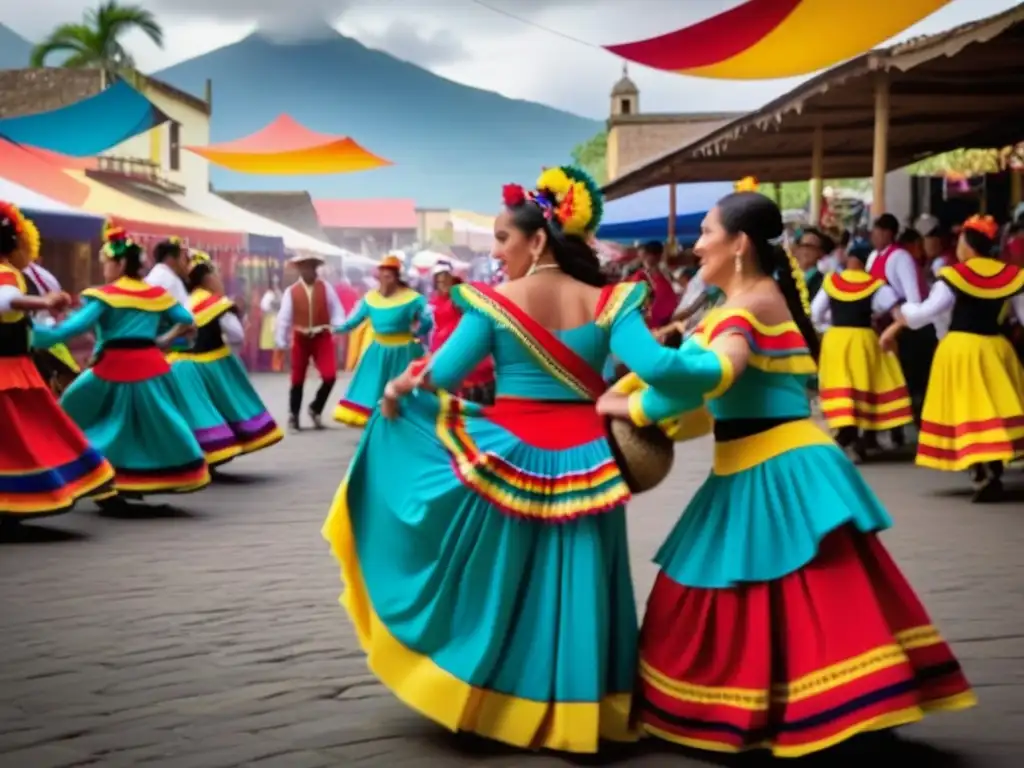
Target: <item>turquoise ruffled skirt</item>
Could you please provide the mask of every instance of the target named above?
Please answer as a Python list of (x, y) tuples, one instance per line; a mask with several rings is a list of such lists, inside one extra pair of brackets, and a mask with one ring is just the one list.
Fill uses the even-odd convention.
[(283, 438), (283, 434), (253, 386), (244, 368), (235, 355), (230, 353), (218, 359), (205, 361), (197, 361), (185, 358), (175, 363), (174, 370), (179, 380), (190, 382), (192, 387), (201, 387), (206, 394), (203, 411), (208, 412), (211, 408), (217, 415), (217, 419), (230, 433), (230, 445), (238, 446), (238, 453), (251, 453), (278, 443)]
[(816, 425), (806, 424), (809, 431), (822, 433), (819, 444), (785, 445), (805, 423), (798, 422), (756, 436), (716, 445), (721, 464), (748, 464), (743, 458), (744, 445), (773, 443), (771, 457), (735, 472), (710, 474), (683, 512), (682, 516), (654, 559), (665, 574), (680, 586), (705, 588), (729, 588), (741, 583), (772, 581), (800, 569), (814, 558), (825, 535), (849, 523), (864, 533), (884, 530), (892, 525), (890, 517), (857, 469), (842, 452)]
[(202, 450), (209, 466), (214, 467), (225, 464), (242, 453), (242, 447), (225, 417), (214, 404), (212, 393), (195, 365), (182, 359), (175, 359), (171, 364), (171, 375), (175, 382), (176, 404)]
[[(340, 563), (346, 588), (343, 598), (374, 673), (405, 703), (451, 730), (467, 730), (517, 746), (584, 752), (596, 751), (599, 738), (631, 740), (628, 718), (637, 656), (637, 619), (630, 573), (624, 502), (629, 497), (604, 439), (584, 437), (576, 447), (553, 450), (534, 446), (486, 417), (490, 410), (441, 394), (419, 392), (402, 401), (402, 416), (392, 421), (373, 414), (323, 531)], [(554, 420), (543, 413), (524, 413), (522, 421)], [(557, 414), (548, 403), (536, 406)]]
[(60, 404), (96, 450), (108, 459), (115, 471), (114, 490), (127, 495), (138, 496), (152, 494), (191, 492), (205, 487), (210, 481), (208, 466), (201, 447), (177, 405), (183, 399), (171, 374), (165, 374), (137, 382), (112, 382), (99, 378), (91, 369), (81, 373), (65, 391)]
[(381, 397), (387, 382), (404, 372), (411, 362), (424, 356), (424, 349), (421, 343), (417, 342), (395, 345), (387, 345), (375, 340), (369, 345), (361, 358), (346, 392), (336, 407), (334, 413), (335, 422), (358, 427), (364, 426)]

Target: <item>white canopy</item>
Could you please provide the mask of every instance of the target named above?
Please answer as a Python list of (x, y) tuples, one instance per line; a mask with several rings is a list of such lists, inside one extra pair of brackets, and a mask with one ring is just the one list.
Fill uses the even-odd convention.
[(359, 258), (354, 254), (293, 229), (284, 224), (248, 211), (210, 192), (195, 192), (190, 194), (173, 196), (177, 203), (197, 213), (223, 222), (255, 235), (274, 236), (282, 238), (286, 249), (311, 253), (321, 256), (332, 256), (346, 258)]
[(5, 200), (12, 203), (20, 209), (30, 210), (38, 212), (80, 217), (84, 219), (102, 220), (103, 216), (79, 210), (6, 179), (0, 178), (0, 200)]

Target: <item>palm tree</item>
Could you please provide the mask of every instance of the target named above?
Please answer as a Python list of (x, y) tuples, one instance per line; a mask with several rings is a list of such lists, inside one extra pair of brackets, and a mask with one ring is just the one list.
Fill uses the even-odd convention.
[(156, 20), (154, 14), (138, 5), (123, 5), (114, 0), (106, 0), (96, 8), (86, 10), (81, 23), (63, 24), (54, 29), (46, 39), (34, 47), (30, 60), (31, 67), (46, 66), (46, 61), (52, 54), (65, 54), (62, 67), (100, 69), (105, 86), (120, 76), (135, 81), (138, 75), (133, 58), (120, 42), (120, 37), (133, 30), (140, 30), (159, 47), (163, 48), (163, 30)]

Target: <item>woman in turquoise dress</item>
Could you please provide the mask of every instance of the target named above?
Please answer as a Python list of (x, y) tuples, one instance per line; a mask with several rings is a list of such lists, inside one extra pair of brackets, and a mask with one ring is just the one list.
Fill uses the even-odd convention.
[(808, 316), (801, 272), (772, 241), (783, 233), (782, 216), (773, 201), (752, 191), (727, 196), (706, 216), (697, 248), (704, 280), (724, 289), (728, 301), (708, 315), (677, 353), (689, 372), (674, 387), (654, 383), (625, 397), (611, 392), (599, 400), (599, 412), (644, 426), (692, 409), (694, 394), (702, 393), (714, 418), (714, 468), (655, 557), (661, 570), (649, 599), (641, 635), (637, 715), (648, 734), (695, 748), (721, 752), (768, 749), (777, 757), (799, 757), (830, 747), (859, 733), (912, 723), (929, 711), (967, 708), (976, 701), (955, 657), (879, 539), (891, 520), (856, 468), (811, 415), (806, 389), (807, 378), (815, 373), (818, 341)]
[[(189, 349), (175, 354), (174, 375), (179, 382), (189, 382), (189, 392), (199, 393), (203, 401), (216, 411), (216, 420), (226, 426), (227, 434), (220, 436), (218, 445), (204, 446), (209, 464), (211, 450), (231, 446), (238, 447), (235, 455), (252, 453), (280, 442), (283, 434), (252, 385), (246, 371), (229, 346), (243, 342), (244, 330), (236, 312), (234, 303), (224, 295), (223, 285), (209, 256), (201, 251), (192, 251), (187, 283), (190, 294), (190, 309), (198, 329), (195, 340)], [(214, 436), (210, 433), (203, 433), (210, 441)]]
[(157, 342), (160, 327), (172, 326), (161, 342), (192, 331), (192, 315), (163, 289), (140, 281), (142, 250), (120, 229), (108, 232), (108, 241), (101, 253), (105, 285), (81, 292), (82, 308), (56, 327), (35, 329), (32, 344), (43, 349), (93, 330), (98, 343), (94, 363), (65, 390), (60, 404), (90, 442), (115, 467), (114, 489), (123, 496), (138, 497), (153, 494), (181, 493), (199, 490), (210, 483), (209, 469), (202, 450), (175, 404), (182, 399)]
[(335, 408), (334, 418), (337, 422), (354, 427), (364, 426), (382, 394), (386, 383), (407, 369), (409, 364), (424, 355), (422, 340), (432, 328), (432, 320), (425, 297), (407, 286), (401, 278), (402, 263), (396, 256), (388, 255), (379, 264), (379, 289), (368, 292), (344, 323), (335, 329), (336, 333), (345, 334), (357, 328), (366, 320), (370, 322), (373, 338), (360, 360), (345, 395)]
[[(625, 505), (631, 496), (593, 404), (605, 387), (599, 371), (610, 350), (646, 379), (670, 386), (677, 352), (657, 345), (643, 319), (650, 290), (637, 282), (605, 287), (597, 257), (585, 241), (600, 221), (600, 191), (582, 171), (555, 167), (544, 172), (534, 194), (510, 185), (505, 191), (505, 210), (496, 220), (494, 250), (512, 280), (497, 288), (462, 283), (451, 292), (463, 316), (454, 333), (427, 364), (415, 365), (386, 386), (382, 407), (373, 413), (323, 529), (341, 565), (345, 605), (373, 672), (403, 702), (451, 731), (470, 731), (517, 747), (593, 754), (602, 740), (633, 741), (637, 736), (629, 721), (637, 653), (637, 621), (626, 534)], [(493, 407), (462, 401), (449, 394), (488, 355), (496, 364), (496, 401)]]

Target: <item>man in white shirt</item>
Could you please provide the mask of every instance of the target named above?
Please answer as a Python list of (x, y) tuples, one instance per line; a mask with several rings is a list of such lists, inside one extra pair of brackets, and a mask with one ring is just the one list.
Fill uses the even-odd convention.
[(154, 265), (150, 270), (145, 279), (147, 284), (164, 288), (180, 304), (188, 310), (190, 304), (187, 290), (184, 281), (187, 277), (189, 265), (189, 258), (187, 250), (175, 239), (159, 242), (154, 251)]
[[(900, 224), (894, 215), (887, 213), (879, 217), (874, 223), (871, 234), (872, 245), (875, 249), (868, 259), (865, 270), (874, 277), (883, 280), (892, 287), (901, 302), (920, 303), (928, 294), (928, 288), (923, 271), (912, 255), (896, 243)], [(938, 342), (935, 326), (929, 325), (923, 328), (905, 333), (904, 342), (899, 345), (898, 353), (914, 409), (915, 418), (919, 422), (932, 362)]]
[(337, 352), (333, 330), (345, 321), (345, 312), (338, 294), (332, 286), (318, 276), (317, 271), (323, 261), (318, 256), (307, 254), (297, 256), (290, 260), (299, 272), (300, 278), (283, 293), (275, 330), (275, 340), (279, 349), (291, 349), (291, 386), (289, 400), (289, 426), (294, 432), (301, 429), (299, 418), (305, 381), (311, 360), (323, 380), (309, 408), (309, 414), (315, 429), (323, 429), (321, 415), (337, 377)]

